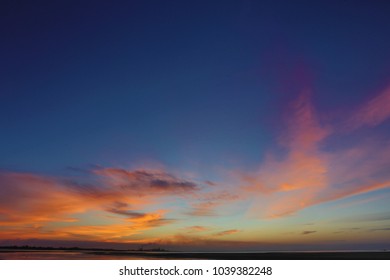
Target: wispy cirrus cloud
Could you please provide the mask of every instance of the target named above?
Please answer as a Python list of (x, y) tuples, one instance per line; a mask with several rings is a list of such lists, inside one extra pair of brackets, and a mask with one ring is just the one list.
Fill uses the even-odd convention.
[(118, 168), (105, 168), (96, 170), (95, 173), (104, 177), (105, 181), (111, 186), (129, 192), (145, 195), (149, 190), (152, 194), (169, 193), (183, 193), (199, 189), (196, 183), (186, 180), (178, 178), (166, 172), (158, 170), (129, 170)]
[(234, 229), (229, 229), (231, 230), (226, 230), (218, 232), (213, 235), (217, 236), (223, 236), (230, 235), (240, 232), (240, 230)]
[(197, 201), (191, 204), (191, 210), (187, 214), (191, 216), (214, 216), (218, 215), (217, 211), (217, 207), (224, 206), (229, 203), (241, 200), (242, 198), (238, 194), (229, 191), (221, 190), (215, 190), (217, 191), (200, 193), (196, 193), (194, 197)]
[[(323, 203), (390, 187), (390, 150), (386, 148), (390, 146), (388, 135), (378, 132), (369, 139), (364, 139), (341, 149), (332, 150), (326, 147), (327, 141), (330, 137), (342, 142), (346, 131), (341, 134), (333, 128), (334, 124), (321, 122), (315, 109), (310, 100), (310, 94), (303, 92), (291, 107), (286, 132), (281, 139), (280, 144), (286, 151), (282, 156), (274, 156), (271, 152), (267, 155), (257, 172), (250, 174), (240, 174), (244, 185), (243, 189), (253, 201), (250, 213), (255, 216), (269, 218), (284, 217), (295, 213), (300, 210), (314, 205)], [(390, 96), (389, 87), (353, 114), (348, 121), (354, 129), (377, 125), (390, 118), (390, 109), (388, 100)]]
[[(304, 92), (294, 104), (287, 131), (281, 141), (283, 146), (287, 148), (287, 153), (282, 159), (278, 159), (271, 154), (269, 154), (257, 173), (250, 176), (247, 175), (243, 178), (247, 185), (246, 189), (260, 194), (253, 207), (251, 212), (259, 212), (268, 217), (276, 217), (288, 215), (306, 207), (308, 203), (314, 199), (317, 193), (326, 188), (328, 181), (326, 174), (328, 169), (328, 159), (324, 153), (319, 149), (319, 144), (330, 133), (330, 129), (321, 126), (316, 116), (314, 108), (310, 102), (309, 93)], [(264, 200), (265, 195), (268, 199)]]
[(366, 126), (375, 126), (380, 124), (386, 120), (390, 117), (390, 86), (389, 86), (376, 96), (363, 105), (350, 116), (346, 122), (346, 128), (351, 130)]
[(190, 227), (186, 227), (184, 230), (190, 233), (199, 232), (204, 232), (210, 230), (210, 228), (209, 227), (201, 226), (192, 226)]

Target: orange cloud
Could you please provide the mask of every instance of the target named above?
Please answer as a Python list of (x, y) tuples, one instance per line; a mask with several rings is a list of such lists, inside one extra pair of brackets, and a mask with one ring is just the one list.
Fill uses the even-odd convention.
[(52, 178), (39, 176), (25, 173), (0, 173), (0, 217), (1, 215), (0, 225), (25, 224), (40, 224), (52, 221), (73, 221), (70, 217), (71, 214), (82, 212), (94, 205), (94, 201), (84, 200), (82, 196), (77, 195), (70, 190), (64, 185)]
[(198, 232), (202, 232), (210, 230), (208, 227), (200, 226), (192, 226), (190, 227), (186, 227), (184, 230), (190, 233)]
[(159, 227), (172, 223), (174, 220), (165, 219), (164, 216), (165, 211), (160, 210), (154, 213), (147, 213), (139, 217), (128, 218), (126, 221), (120, 224), (111, 224), (96, 226), (70, 226), (57, 229), (58, 233), (66, 234), (70, 237), (73, 238), (77, 237), (86, 240), (113, 242), (117, 241), (126, 242), (134, 242), (132, 236), (139, 233), (152, 228)]
[(233, 229), (229, 230), (221, 231), (215, 234), (215, 236), (224, 236), (234, 234), (240, 232), (240, 231), (236, 229)]
[[(333, 151), (323, 149), (328, 136), (341, 137), (331, 128), (320, 123), (310, 102), (309, 95), (305, 93), (300, 96), (292, 107), (293, 111), (290, 115), (287, 132), (282, 139), (281, 144), (288, 149), (285, 156), (277, 158), (269, 154), (257, 173), (242, 176), (245, 185), (243, 190), (253, 202), (250, 211), (252, 215), (269, 218), (276, 218), (291, 215), (304, 208), (317, 204), (390, 187), (390, 174), (389, 170), (390, 162), (390, 150), (383, 148), (389, 146), (390, 142), (383, 140), (375, 142), (359, 143), (342, 150)], [(375, 98), (354, 115), (354, 122), (373, 126), (380, 123), (390, 116), (389, 107), (390, 88)]]
[[(56, 178), (42, 176), (26, 173), (20, 173), (0, 172), (0, 226), (4, 226), (0, 238), (11, 237), (16, 234), (22, 238), (89, 238), (93, 240), (112, 239), (131, 235), (150, 228), (159, 227), (173, 222), (176, 220), (163, 218), (167, 211), (160, 210), (152, 212), (143, 210), (147, 206), (154, 203), (155, 199), (176, 196), (195, 191), (197, 187), (195, 183), (179, 179), (162, 171), (149, 171), (145, 170), (128, 171), (120, 169), (104, 169), (95, 172), (105, 179), (93, 186), (74, 183)], [(88, 213), (88, 211), (103, 211), (113, 214), (122, 220), (122, 224), (116, 224), (92, 226), (53, 226), (53, 223), (76, 222), (75, 215), (82, 213)]]
[(7, 228), (0, 233), (0, 239), (8, 239), (16, 237), (23, 239), (30, 239), (32, 238), (62, 240), (85, 240), (92, 241), (113, 242), (118, 241), (125, 243), (130, 242), (134, 242), (133, 236), (151, 228), (160, 227), (172, 223), (174, 220), (164, 219), (163, 214), (160, 210), (159, 212), (145, 214), (145, 216), (141, 218), (130, 219), (119, 224), (93, 225), (87, 225), (75, 226), (73, 225), (57, 227), (53, 227), (18, 225)]
[[(327, 157), (319, 150), (319, 145), (331, 131), (321, 126), (318, 121), (313, 108), (309, 101), (309, 97), (308, 93), (304, 93), (298, 98), (293, 107), (294, 111), (290, 117), (288, 132), (282, 140), (282, 144), (288, 148), (287, 156), (280, 160), (276, 159), (270, 154), (266, 159), (255, 176), (246, 176), (244, 180), (250, 185), (245, 188), (253, 192), (260, 192), (260, 194), (252, 206), (251, 212), (257, 216), (260, 214), (266, 217), (275, 217), (287, 215), (295, 212), (307, 206), (308, 201), (312, 200), (316, 194), (327, 186), (327, 179), (326, 175), (328, 168), (328, 164)], [(268, 196), (267, 200), (264, 200), (264, 195)]]
[[(285, 217), (310, 206), (390, 187), (390, 152), (388, 140), (372, 136), (370, 141), (354, 143), (338, 150), (324, 149), (328, 137), (340, 137), (332, 127), (322, 124), (310, 100), (309, 94), (305, 92), (294, 102), (287, 124), (286, 132), (279, 141), (285, 153), (277, 156), (269, 152), (257, 172), (250, 174), (239, 174), (244, 186), (232, 188), (215, 182), (203, 181), (203, 185), (191, 180), (184, 179), (161, 170), (106, 168), (92, 170), (97, 182), (93, 185), (80, 184), (57, 178), (24, 173), (0, 172), (0, 238), (4, 239), (12, 237), (72, 240), (76, 239), (109, 242), (159, 241), (159, 238), (142, 239), (142, 233), (147, 230), (167, 225), (176, 221), (166, 217), (169, 210), (165, 204), (179, 198), (181, 211), (193, 216), (219, 216), (233, 203), (246, 201), (245, 207), (249, 206), (249, 212), (257, 217), (270, 218)], [(389, 109), (390, 87), (362, 107), (347, 121), (353, 129), (365, 126), (375, 126), (383, 122), (390, 116)], [(210, 234), (209, 238), (185, 238), (179, 235), (166, 235), (173, 237), (172, 242), (202, 244), (209, 244), (220, 237), (240, 232), (232, 229)], [(77, 221), (78, 214), (98, 211), (110, 214), (106, 225), (82, 225), (83, 221)], [(188, 234), (209, 231), (207, 227), (193, 226), (186, 229)], [(110, 217), (114, 222), (109, 222)]]
[(241, 199), (239, 195), (226, 191), (213, 191), (215, 192), (198, 193), (193, 195), (197, 202), (192, 203), (192, 210), (187, 214), (194, 216), (213, 216), (217, 215), (217, 208), (226, 204), (230, 202), (236, 201)]
[(343, 189), (329, 193), (327, 196), (325, 194), (323, 198), (319, 198), (314, 201), (313, 200), (313, 204), (316, 204), (324, 202), (329, 201), (335, 200), (365, 193), (371, 192), (377, 190), (386, 188), (390, 188), (390, 180), (383, 182), (366, 185), (359, 185), (351, 189)]

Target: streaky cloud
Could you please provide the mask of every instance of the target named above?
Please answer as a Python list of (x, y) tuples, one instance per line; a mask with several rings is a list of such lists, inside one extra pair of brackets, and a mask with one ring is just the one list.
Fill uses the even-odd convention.
[(390, 117), (390, 85), (379, 94), (375, 97), (359, 108), (347, 121), (346, 126), (348, 130), (352, 130), (367, 126), (370, 127), (379, 125)]
[(300, 234), (304, 235), (313, 234), (317, 232), (318, 231), (304, 231)]
[[(337, 130), (333, 128), (334, 124), (321, 122), (315, 109), (310, 100), (310, 94), (303, 92), (290, 107), (288, 126), (279, 144), (287, 150), (283, 155), (276, 157), (269, 151), (257, 172), (251, 174), (237, 172), (242, 179), (242, 189), (248, 199), (253, 201), (249, 213), (253, 216), (264, 218), (278, 218), (292, 215), (301, 210), (311, 206), (383, 189), (390, 188), (390, 149), (385, 148), (390, 146), (387, 136), (379, 131), (370, 136), (370, 141), (363, 140), (340, 150), (333, 150), (326, 146), (329, 137), (343, 141), (344, 134), (340, 134)], [(357, 111), (349, 122), (371, 125), (377, 125), (386, 120), (390, 115), (389, 109), (390, 87)]]
[(94, 171), (97, 174), (103, 176), (107, 179), (110, 185), (136, 192), (141, 190), (148, 189), (151, 191), (164, 192), (184, 192), (198, 189), (197, 188), (197, 184), (186, 180), (180, 179), (166, 172), (158, 170), (128, 170), (117, 168), (105, 168)]
[(234, 234), (240, 232), (240, 230), (235, 229), (231, 229), (229, 230), (221, 231), (216, 233), (215, 236), (224, 236)]

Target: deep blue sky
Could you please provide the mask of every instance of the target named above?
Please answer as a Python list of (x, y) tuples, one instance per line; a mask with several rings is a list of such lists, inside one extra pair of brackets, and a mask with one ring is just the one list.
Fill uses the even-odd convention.
[(387, 84), (390, 66), (389, 5), (383, 1), (246, 1), (2, 1), (0, 11), (1, 40), (0, 49), (1, 72), (0, 91), (0, 169), (60, 173), (69, 166), (85, 168), (91, 164), (104, 165), (136, 165), (145, 161), (155, 161), (174, 168), (209, 168), (223, 164), (226, 168), (237, 165), (248, 168), (262, 160), (265, 148), (273, 143), (276, 125), (282, 117), (282, 102), (307, 86), (315, 90), (314, 101), (320, 110), (342, 109), (365, 101), (370, 94), (383, 88)]
[(389, 1), (137, 1), (12, 1), (0, 2), (0, 244), (35, 244), (81, 244), (85, 242), (111, 242), (139, 247), (144, 244), (201, 250), (372, 249), (390, 248), (390, 38)]

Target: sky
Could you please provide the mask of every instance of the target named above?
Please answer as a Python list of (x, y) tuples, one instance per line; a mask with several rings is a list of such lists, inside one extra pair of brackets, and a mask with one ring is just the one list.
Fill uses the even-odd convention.
[(0, 245), (78, 246), (83, 247), (119, 248), (158, 247), (181, 250), (365, 250), (390, 248), (390, 38), (389, 2), (381, 1), (135, 1), (2, 1), (0, 9)]

